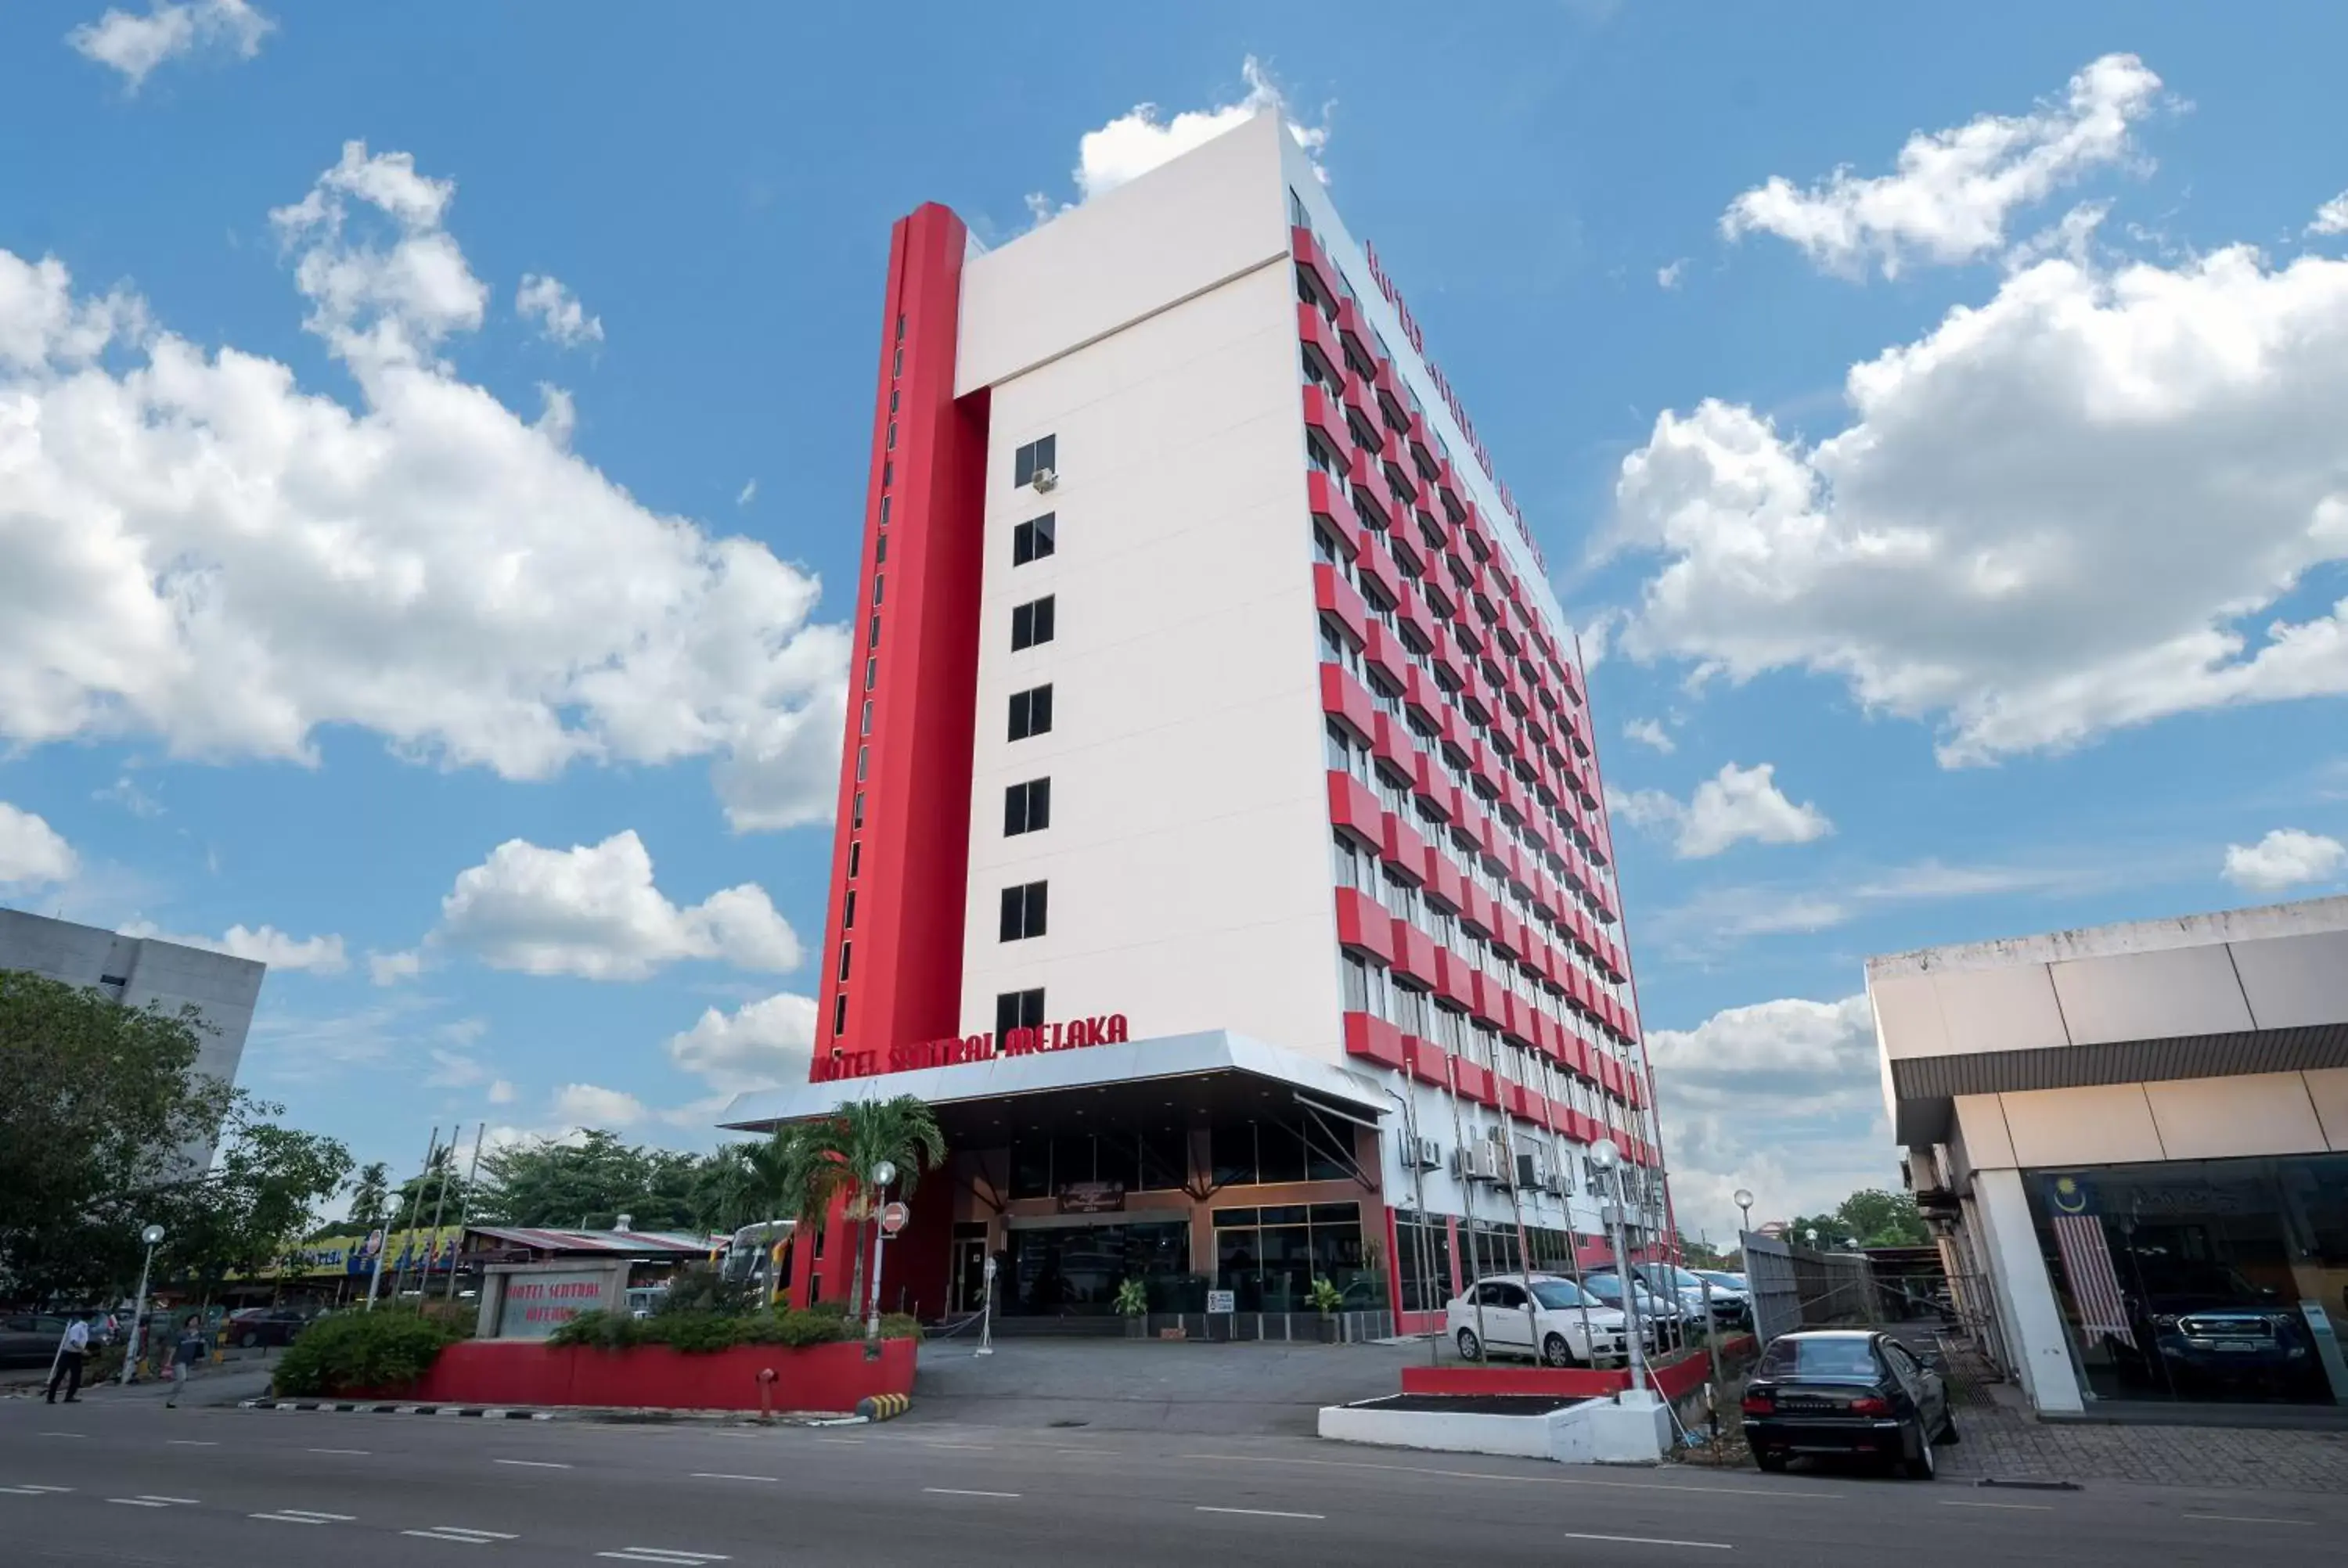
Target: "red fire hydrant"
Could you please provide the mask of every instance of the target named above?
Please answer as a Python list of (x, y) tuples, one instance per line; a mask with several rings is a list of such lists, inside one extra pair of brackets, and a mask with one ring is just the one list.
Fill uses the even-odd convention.
[(762, 1421), (771, 1423), (773, 1417), (771, 1391), (778, 1376), (773, 1368), (764, 1368), (757, 1374), (761, 1401)]

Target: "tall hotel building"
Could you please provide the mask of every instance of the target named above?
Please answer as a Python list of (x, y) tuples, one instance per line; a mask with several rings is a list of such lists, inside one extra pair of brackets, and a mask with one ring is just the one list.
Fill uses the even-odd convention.
[[(1195, 1311), (1226, 1289), (1239, 1312), (1301, 1310), (1317, 1276), (1358, 1307), (1416, 1327), (1478, 1269), (1594, 1265), (1608, 1255), (1585, 1150), (1605, 1136), (1625, 1150), (1634, 1244), (1668, 1236), (1667, 1202), (1577, 647), (1522, 525), (1389, 281), (1340, 223), (1303, 154), (1268, 114), (992, 251), (978, 251), (952, 211), (927, 204), (896, 224), (891, 240), (814, 1081), (736, 1101), (725, 1122), (763, 1130), (868, 1095), (915, 1094), (933, 1106), (953, 1153), (913, 1194), (910, 1224), (889, 1247), (882, 1297), (929, 1317), (976, 1307), (990, 1255), (1003, 1316), (1107, 1314), (1122, 1280), (1142, 1278), (1158, 1309)], [(798, 1300), (848, 1291), (851, 1245), (837, 1223), (793, 1251)]]

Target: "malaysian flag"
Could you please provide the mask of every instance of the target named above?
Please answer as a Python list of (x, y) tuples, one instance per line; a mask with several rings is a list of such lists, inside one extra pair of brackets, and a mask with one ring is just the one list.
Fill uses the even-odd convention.
[(2083, 1329), (2100, 1329), (2131, 1348), (2136, 1348), (2124, 1299), (2100, 1216), (2087, 1214), (2054, 1214), (2050, 1219)]

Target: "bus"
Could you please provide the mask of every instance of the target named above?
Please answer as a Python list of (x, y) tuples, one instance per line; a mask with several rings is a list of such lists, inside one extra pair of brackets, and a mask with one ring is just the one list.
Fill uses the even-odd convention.
[(736, 1232), (726, 1245), (720, 1264), (720, 1276), (727, 1285), (748, 1286), (757, 1281), (763, 1288), (767, 1305), (783, 1304), (788, 1291), (793, 1237), (798, 1222), (779, 1219), (746, 1225)]

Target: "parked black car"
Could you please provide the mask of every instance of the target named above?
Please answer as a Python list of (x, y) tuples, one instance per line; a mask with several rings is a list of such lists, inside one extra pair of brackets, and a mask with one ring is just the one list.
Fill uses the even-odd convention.
[(0, 1318), (0, 1368), (47, 1368), (51, 1363), (68, 1324), (66, 1317), (46, 1314), (12, 1314)]
[(228, 1345), (247, 1348), (291, 1344), (309, 1323), (308, 1316), (292, 1308), (244, 1308), (229, 1314), (225, 1325)]
[(1756, 1464), (1764, 1471), (1783, 1471), (1792, 1457), (1815, 1454), (1873, 1455), (1898, 1466), (1911, 1477), (1929, 1480), (1935, 1474), (1934, 1443), (1958, 1440), (1943, 1380), (1932, 1359), (1921, 1358), (1890, 1336), (1862, 1329), (1791, 1332), (1772, 1341), (1758, 1361), (1742, 1402), (1743, 1430)]

